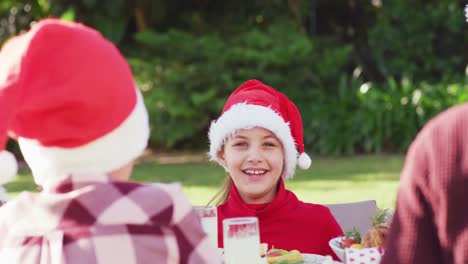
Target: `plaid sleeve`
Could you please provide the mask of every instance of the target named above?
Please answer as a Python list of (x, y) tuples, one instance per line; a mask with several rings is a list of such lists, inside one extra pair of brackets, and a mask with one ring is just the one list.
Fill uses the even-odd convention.
[(203, 230), (199, 219), (191, 204), (182, 192), (179, 184), (171, 184), (164, 187), (171, 197), (174, 205), (172, 220), (172, 224), (180, 254), (180, 263), (188, 263), (192, 264), (201, 263), (222, 263), (216, 249), (209, 243), (207, 236)]
[[(3, 238), (5, 238), (7, 234), (8, 229), (7, 228), (4, 222), (5, 221), (0, 220), (0, 252), (3, 245)], [(0, 217), (1, 217), (1, 213), (0, 212)], [(0, 218), (1, 219), (3, 218)]]
[(3, 186), (0, 186), (0, 206), (1, 206), (9, 200), (8, 194), (7, 193)]

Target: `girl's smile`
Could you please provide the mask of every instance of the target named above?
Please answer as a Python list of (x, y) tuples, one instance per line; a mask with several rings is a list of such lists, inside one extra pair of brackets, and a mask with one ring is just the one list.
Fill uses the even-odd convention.
[(242, 170), (246, 175), (250, 181), (261, 181), (268, 171), (269, 170), (263, 169), (258, 169), (252, 168), (254, 169), (248, 169)]

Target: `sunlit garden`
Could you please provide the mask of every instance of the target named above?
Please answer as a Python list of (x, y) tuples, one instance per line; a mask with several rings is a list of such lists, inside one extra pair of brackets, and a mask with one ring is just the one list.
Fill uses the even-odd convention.
[(345, 0), (333, 1), (303, 0), (1, 0), (0, 5), (0, 263), (61, 263), (320, 264), (351, 264), (468, 263), (467, 214), (465, 209), (468, 168), (468, 4), (463, 0)]
[[(295, 178), (286, 183), (304, 202), (333, 203), (372, 199), (377, 200), (379, 207), (393, 208), (405, 152), (417, 133), (429, 119), (451, 106), (468, 101), (467, 65), (468, 57), (466, 46), (468, 36), (462, 11), (463, 1), (455, 0), (433, 1), (361, 1), (355, 6), (352, 1), (191, 1), (125, 1), (104, 0), (100, 1), (29, 1), (3, 0), (0, 4), (0, 43), (24, 31), (41, 18), (52, 17), (81, 22), (97, 29), (123, 52), (134, 73), (138, 85), (144, 96), (150, 117), (151, 133), (149, 149), (162, 158), (168, 153), (204, 153), (208, 147), (207, 133), (211, 121), (217, 117), (229, 93), (247, 79), (258, 79), (280, 90), (296, 103), (302, 114), (305, 147), (313, 159), (312, 169), (305, 171), (298, 170)], [(137, 166), (133, 180), (147, 182), (180, 182), (192, 204), (206, 204), (226, 176), (222, 168), (203, 159), (197, 162), (167, 163), (156, 161), (144, 161)], [(37, 189), (26, 165), (16, 180), (5, 186), (13, 196), (22, 191)], [(8, 147), (21, 161), (21, 154), (15, 142), (10, 141)]]
[[(402, 156), (363, 156), (352, 158), (318, 158), (313, 161), (312, 168), (306, 171), (298, 170), (296, 175), (293, 179), (286, 181), (286, 186), (295, 192), (299, 198), (307, 202), (318, 203), (343, 203), (364, 200), (376, 200), (380, 208), (393, 208), (399, 179), (399, 175), (403, 161)], [(174, 160), (165, 160), (161, 158), (155, 158), (159, 161), (141, 163), (137, 166), (132, 179), (143, 182), (178, 182), (182, 184), (184, 192), (194, 205), (203, 205), (208, 203), (213, 196), (219, 189), (226, 174), (223, 169), (213, 162), (201, 161), (196, 162), (190, 161), (181, 163), (180, 159)], [(7, 190), (14, 195), (24, 190), (35, 191), (36, 187), (29, 172), (24, 170), (15, 181), (6, 185)]]

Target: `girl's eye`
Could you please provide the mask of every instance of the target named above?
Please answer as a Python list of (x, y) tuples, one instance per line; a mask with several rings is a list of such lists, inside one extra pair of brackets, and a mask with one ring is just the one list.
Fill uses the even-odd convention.
[(271, 142), (266, 142), (262, 144), (265, 146), (270, 147), (274, 147), (277, 145), (275, 143)]
[(240, 147), (247, 146), (247, 143), (245, 142), (234, 142), (233, 145), (235, 147)]

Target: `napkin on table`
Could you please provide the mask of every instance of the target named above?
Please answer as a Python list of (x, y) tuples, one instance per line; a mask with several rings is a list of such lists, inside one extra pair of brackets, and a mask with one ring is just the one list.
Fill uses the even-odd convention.
[(381, 257), (381, 251), (377, 248), (368, 248), (358, 249), (350, 248), (346, 248), (345, 251), (345, 263), (348, 264), (376, 264), (380, 263)]

